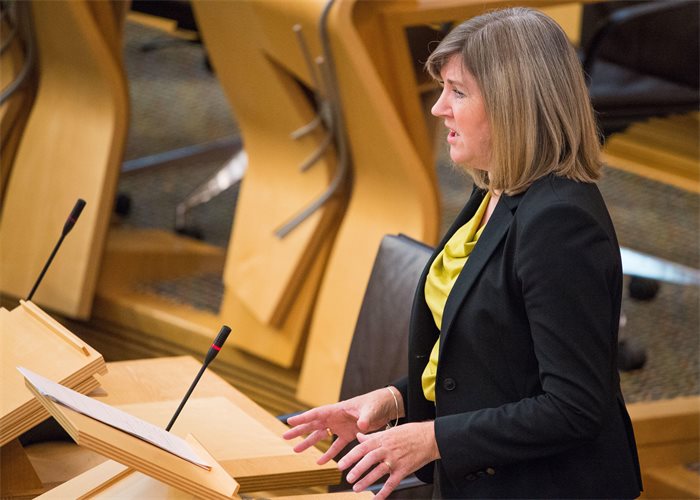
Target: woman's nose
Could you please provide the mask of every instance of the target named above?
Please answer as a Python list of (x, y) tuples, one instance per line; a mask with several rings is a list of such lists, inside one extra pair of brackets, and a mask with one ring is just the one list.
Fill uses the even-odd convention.
[(442, 116), (446, 114), (446, 106), (444, 96), (444, 90), (440, 95), (437, 100), (434, 104), (431, 109), (431, 114), (437, 117)]

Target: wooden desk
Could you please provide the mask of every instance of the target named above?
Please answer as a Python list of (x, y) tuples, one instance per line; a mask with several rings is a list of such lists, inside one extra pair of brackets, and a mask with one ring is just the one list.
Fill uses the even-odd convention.
[(635, 123), (622, 132), (613, 134), (607, 139), (603, 153), (603, 159), (606, 164), (620, 169), (692, 192), (700, 193), (700, 113), (696, 112), (689, 114), (652, 118), (646, 121)]
[[(321, 455), (320, 451), (314, 449), (302, 454), (293, 453), (292, 444), (279, 437), (288, 428), (278, 420), (211, 371), (206, 371), (174, 427), (173, 431), (180, 434), (193, 433), (221, 464), (241, 485), (241, 492), (336, 484), (340, 479), (340, 473), (333, 462), (319, 467), (316, 462)], [(169, 419), (201, 366), (199, 362), (189, 356), (108, 363), (108, 375), (98, 377), (102, 387), (95, 398), (113, 406), (119, 406), (141, 417), (156, 423), (166, 415)], [(218, 405), (235, 418), (235, 409), (250, 417), (247, 429), (230, 429), (231, 434), (237, 434), (235, 449), (217, 444), (217, 432), (224, 443), (227, 438), (222, 422), (213, 415), (205, 422), (206, 410), (217, 404), (216, 398), (224, 398), (231, 403), (228, 408)], [(246, 432), (253, 433), (253, 439), (244, 437)]]
[[(301, 454), (294, 453), (291, 444), (280, 437), (287, 427), (211, 371), (206, 371), (173, 428), (173, 432), (182, 436), (192, 432), (211, 454), (241, 485), (240, 492), (283, 490), (335, 484), (340, 481), (340, 473), (333, 462), (320, 467), (315, 463), (321, 455), (320, 451), (313, 449)], [(108, 363), (108, 375), (99, 376), (101, 388), (91, 394), (95, 399), (123, 409), (153, 423), (165, 425), (200, 368), (200, 363), (191, 357), (184, 356)], [(47, 460), (50, 449), (41, 444), (28, 447), (27, 452), (43, 481), (55, 466), (61, 465), (72, 477), (81, 474), (81, 482), (87, 477), (92, 477), (91, 484), (112, 473), (115, 466), (101, 465), (101, 472), (91, 472), (79, 462), (85, 459), (77, 456), (72, 467), (57, 463), (71, 450), (62, 444), (64, 452)], [(73, 491), (74, 485), (68, 485), (66, 491)], [(91, 459), (90, 468), (96, 462)]]

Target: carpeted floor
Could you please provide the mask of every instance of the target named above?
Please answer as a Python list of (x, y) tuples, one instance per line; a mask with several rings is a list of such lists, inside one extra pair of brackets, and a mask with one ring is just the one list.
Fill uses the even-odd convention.
[[(131, 90), (132, 120), (126, 155), (127, 160), (237, 135), (237, 126), (225, 98), (215, 79), (205, 68), (201, 46), (181, 42), (170, 44), (155, 52), (144, 53), (139, 48), (146, 42), (163, 36), (161, 32), (129, 22), (127, 26), (125, 57)], [(699, 296), (697, 287), (662, 284), (658, 296), (650, 302), (640, 302), (625, 296), (622, 305), (629, 320), (621, 335), (634, 339), (647, 349), (648, 361), (644, 369), (622, 374), (623, 390), (628, 401), (648, 400), (700, 393), (700, 339)], [(600, 184), (617, 230), (621, 245), (696, 268), (700, 267), (698, 232), (700, 225), (699, 196), (631, 174), (608, 168)], [(125, 223), (137, 226), (174, 228), (175, 205), (217, 170), (228, 158), (230, 152), (220, 150), (214, 153), (154, 168), (132, 171), (122, 175), (119, 191), (131, 196), (133, 209)], [(204, 309), (216, 310), (221, 297), (221, 281), (219, 276), (206, 275), (188, 279), (150, 285), (149, 291)], [(191, 220), (201, 229), (206, 241), (222, 246), (227, 244), (235, 209), (237, 189), (230, 189), (211, 202), (193, 210)], [(454, 219), (470, 189), (470, 180), (442, 158), (436, 166), (442, 195), (443, 229)]]
[[(213, 75), (206, 70), (204, 53), (201, 46), (171, 37), (158, 30), (128, 21), (125, 28), (125, 65), (130, 87), (130, 126), (124, 160), (130, 160), (237, 135), (238, 129), (221, 89)], [(158, 50), (146, 52), (142, 50), (146, 42), (160, 41)]]

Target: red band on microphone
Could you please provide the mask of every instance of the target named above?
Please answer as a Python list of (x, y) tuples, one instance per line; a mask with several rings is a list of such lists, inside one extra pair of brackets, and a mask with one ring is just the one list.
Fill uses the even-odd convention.
[(221, 347), (217, 346), (214, 344), (212, 344), (211, 347), (217, 351), (220, 351), (221, 349)]

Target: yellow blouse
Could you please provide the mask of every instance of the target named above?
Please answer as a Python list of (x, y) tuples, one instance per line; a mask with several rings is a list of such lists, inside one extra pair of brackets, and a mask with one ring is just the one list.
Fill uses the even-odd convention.
[[(449, 294), (453, 286), (469, 257), (485, 226), (479, 227), (487, 208), (491, 195), (487, 193), (472, 219), (456, 231), (448, 241), (443, 249), (436, 257), (432, 264), (426, 279), (424, 292), (426, 303), (431, 311), (437, 327), (441, 329), (443, 311)], [(437, 369), (439, 353), (439, 337), (431, 352), (429, 360), (422, 375), (422, 386), (425, 397), (431, 401), (435, 402), (435, 380)]]

